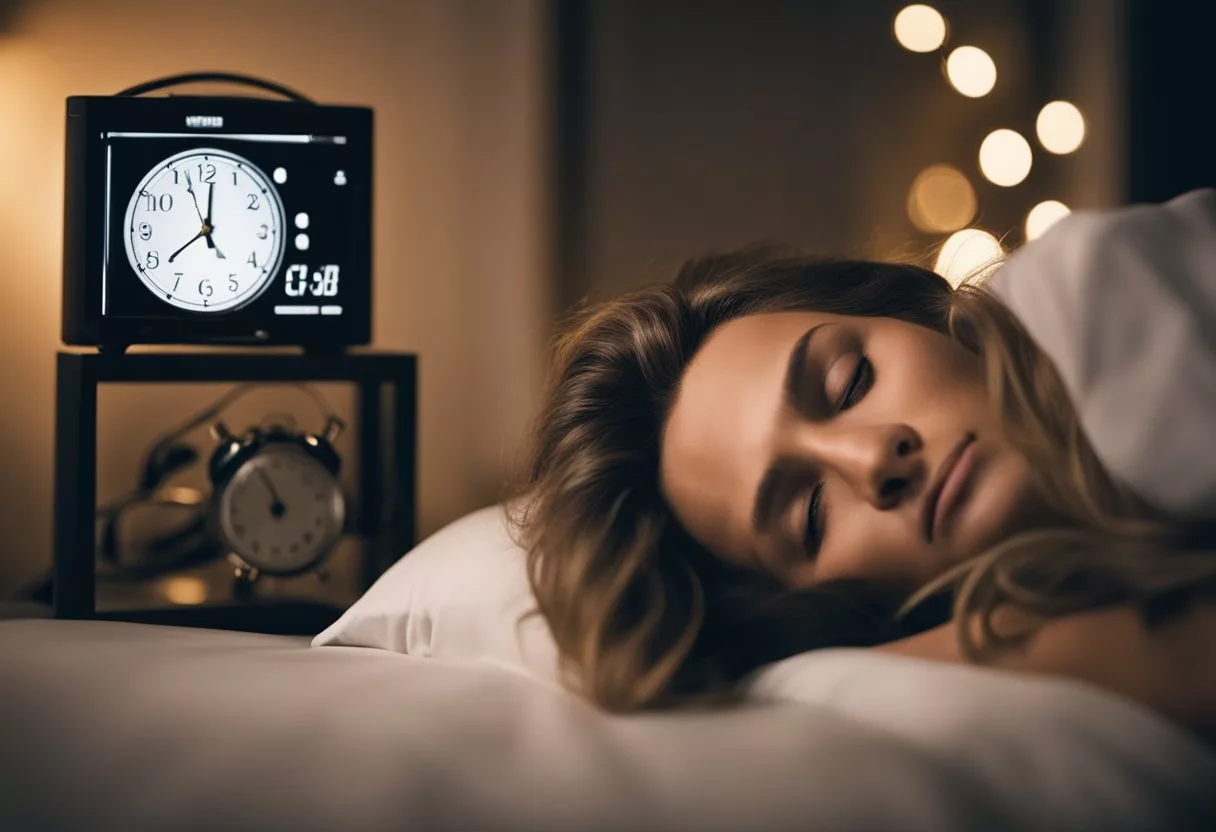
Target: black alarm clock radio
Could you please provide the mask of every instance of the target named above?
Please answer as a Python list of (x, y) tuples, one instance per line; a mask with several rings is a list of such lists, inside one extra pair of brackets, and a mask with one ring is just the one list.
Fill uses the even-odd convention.
[(242, 344), (297, 345), (326, 351), (371, 342), (372, 110), (363, 107), (318, 105), (304, 100), (191, 96), (147, 97), (121, 95), (68, 97), (67, 113), (62, 337), (64, 343), (122, 350), (133, 344)]

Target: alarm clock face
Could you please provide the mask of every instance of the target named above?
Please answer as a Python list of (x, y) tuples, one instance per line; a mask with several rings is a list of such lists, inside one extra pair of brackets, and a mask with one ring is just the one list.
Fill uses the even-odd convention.
[(148, 171), (130, 197), (125, 217), (124, 236), (128, 260), (148, 290), (166, 304), (204, 314), (238, 309), (258, 297), (276, 277), (284, 250), (284, 210), (279, 194), (264, 173), (245, 157), (226, 151), (202, 148), (174, 154)]
[(221, 486), (217, 498), (217, 520), (222, 541), (231, 552), (262, 572), (270, 574), (291, 574), (305, 570), (324, 558), (340, 538), (344, 523), (345, 503), (339, 482), (323, 465), (299, 447), (286, 443), (270, 443), (250, 458)]

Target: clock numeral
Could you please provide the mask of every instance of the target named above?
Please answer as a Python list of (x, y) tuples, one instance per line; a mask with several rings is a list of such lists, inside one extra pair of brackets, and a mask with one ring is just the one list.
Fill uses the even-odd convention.
[(286, 274), (285, 292), (290, 297), (299, 297), (304, 295), (308, 289), (308, 283), (307, 266), (300, 264), (294, 264), (288, 267)]
[(179, 172), (177, 169), (173, 169), (173, 181), (175, 185), (179, 184)]
[(159, 253), (155, 250), (150, 250), (146, 256), (146, 264), (149, 269), (157, 269), (160, 263)]
[(172, 291), (176, 291), (180, 283), (181, 278), (184, 276), (184, 273), (177, 272), (175, 275), (175, 280)]
[(247, 195), (249, 201), (247, 207), (248, 210), (254, 210), (256, 211), (259, 207), (259, 203), (257, 194), (251, 193)]
[(173, 199), (172, 195), (167, 193), (163, 194), (158, 197), (144, 190), (141, 194), (146, 200), (145, 210), (149, 212), (154, 212), (158, 210), (163, 212), (167, 212), (171, 210), (173, 205)]
[(201, 279), (198, 288), (198, 294), (203, 297), (211, 297), (213, 294), (213, 288), (209, 279)]
[(339, 265), (325, 265), (322, 286), (324, 296), (333, 296), (338, 293)]
[(209, 183), (213, 183), (216, 175), (216, 165), (209, 163), (200, 163), (198, 166), (200, 182)]
[(268, 226), (264, 224), (260, 226), (260, 227), (258, 232), (256, 236), (260, 239), (265, 240), (268, 236)]
[(152, 235), (152, 228), (150, 224), (146, 222), (142, 222), (138, 227), (140, 238), (146, 241), (150, 239)]
[(256, 252), (251, 252), (250, 256), (246, 262), (255, 268), (257, 267), (256, 256)]
[(233, 184), (235, 187), (238, 183), (237, 178), (237, 171), (233, 169), (232, 174)]
[(228, 287), (229, 291), (234, 293), (238, 291), (239, 285), (236, 274), (233, 273), (229, 275)]

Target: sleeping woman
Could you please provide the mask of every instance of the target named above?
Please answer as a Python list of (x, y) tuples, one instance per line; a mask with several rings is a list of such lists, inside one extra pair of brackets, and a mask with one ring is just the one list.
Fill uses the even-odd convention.
[[(1216, 319), (1216, 192), (1196, 192), (1174, 202), (1070, 217), (982, 279), (954, 289), (942, 276), (912, 265), (812, 258), (780, 251), (749, 250), (691, 260), (672, 281), (581, 312), (557, 342), (552, 380), (536, 426), (520, 523), (532, 587), (573, 685), (601, 707), (617, 711), (732, 700), (749, 674), (771, 662), (821, 647), (868, 647), (907, 655), (1083, 679), (1135, 699), (1216, 742), (1216, 557), (1209, 531), (1216, 508), (1212, 441), (1178, 449), (1194, 428), (1165, 422), (1174, 393), (1189, 417), (1216, 423), (1216, 358), (1202, 324)], [(1116, 396), (1139, 356), (1170, 362), (1171, 349), (1187, 353), (1188, 366), (1150, 366), (1147, 397)], [(1108, 315), (1114, 292), (1133, 308)]]

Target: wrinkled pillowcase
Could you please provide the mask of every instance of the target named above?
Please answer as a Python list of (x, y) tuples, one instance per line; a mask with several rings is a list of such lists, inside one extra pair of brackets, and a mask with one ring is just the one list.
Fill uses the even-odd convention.
[(501, 504), (474, 511), (434, 533), (391, 566), (337, 621), (313, 638), (312, 646), (349, 646), (381, 649), (416, 656), (444, 659), (487, 661), (549, 681), (557, 681), (557, 651), (548, 626), (539, 615), (523, 616), (534, 608), (534, 599), (526, 576), (524, 551), (511, 539), (507, 516)]

